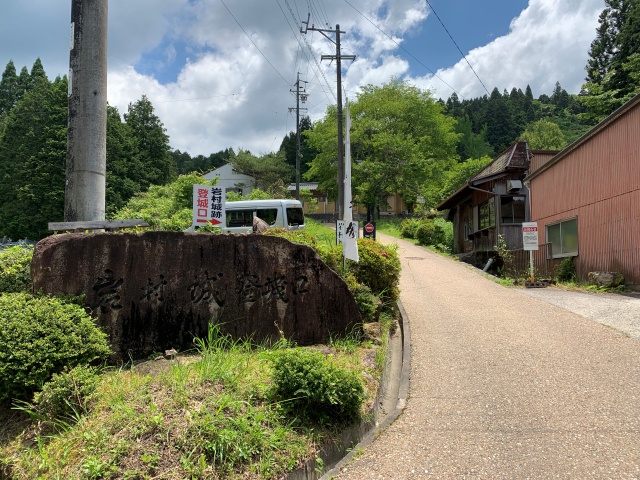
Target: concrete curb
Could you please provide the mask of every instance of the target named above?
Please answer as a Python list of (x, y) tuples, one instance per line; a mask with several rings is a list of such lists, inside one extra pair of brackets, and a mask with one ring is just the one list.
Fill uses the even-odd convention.
[[(397, 393), (397, 401), (395, 405), (395, 409), (391, 412), (376, 426), (366, 433), (360, 442), (352, 448), (350, 452), (337, 463), (333, 468), (322, 475), (319, 480), (329, 480), (340, 472), (341, 468), (352, 460), (357, 455), (359, 451), (366, 448), (373, 442), (375, 438), (398, 418), (406, 406), (409, 393), (410, 375), (411, 342), (410, 339), (410, 328), (407, 315), (400, 301), (397, 302), (401, 318), (400, 326), (401, 334), (401, 347), (402, 351), (400, 368), (396, 370), (391, 366), (392, 372), (388, 381), (393, 384), (394, 389)], [(398, 381), (394, 383), (393, 376), (393, 371), (399, 371)]]

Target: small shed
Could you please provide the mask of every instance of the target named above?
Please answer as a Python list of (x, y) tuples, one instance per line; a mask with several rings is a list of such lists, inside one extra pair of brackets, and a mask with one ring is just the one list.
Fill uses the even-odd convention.
[(531, 220), (538, 223), (539, 243), (546, 246), (547, 256), (557, 262), (566, 257), (574, 257), (578, 277), (584, 280), (591, 271), (613, 271), (621, 273), (629, 285), (640, 285), (640, 95), (637, 95), (584, 135), (531, 173), (524, 180), (529, 186), (531, 198)]

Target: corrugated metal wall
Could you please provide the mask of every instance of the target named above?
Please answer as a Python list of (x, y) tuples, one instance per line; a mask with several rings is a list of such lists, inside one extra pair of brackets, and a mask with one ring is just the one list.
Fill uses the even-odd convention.
[(529, 172), (532, 173), (544, 165), (553, 158), (559, 151), (549, 151), (551, 150), (537, 151), (532, 151), (533, 157), (531, 158)]
[(624, 275), (628, 284), (640, 285), (640, 105), (633, 109), (569, 153), (557, 163), (531, 180), (531, 219), (538, 222), (540, 244), (545, 243), (545, 225), (577, 216), (579, 252), (576, 262), (579, 276), (584, 279), (589, 271), (618, 271)]

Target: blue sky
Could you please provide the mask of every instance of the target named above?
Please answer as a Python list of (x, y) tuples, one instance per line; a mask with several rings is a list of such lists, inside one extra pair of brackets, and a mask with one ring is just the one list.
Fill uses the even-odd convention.
[[(344, 54), (356, 54), (356, 62), (344, 62), (343, 87), (352, 100), (363, 85), (387, 83), (392, 77), (401, 78), (421, 88), (432, 90), (435, 97), (446, 99), (455, 90), (461, 98), (473, 98), (487, 93), (424, 0), (109, 0), (108, 102), (125, 113), (128, 105), (146, 94), (166, 128), (172, 147), (194, 154), (208, 154), (230, 147), (247, 149), (257, 154), (277, 150), (283, 137), (295, 128), (295, 114), (288, 110), (296, 104), (290, 91), (299, 71), (310, 98), (305, 106), (312, 121), (322, 118), (329, 104), (335, 103), (336, 63), (319, 60), (321, 55), (334, 54), (333, 45), (317, 32), (299, 33), (300, 25), (310, 11), (312, 25), (334, 28), (340, 23)], [(584, 79), (587, 55), (605, 0), (428, 0), (488, 90), (532, 87), (534, 96), (551, 93), (556, 80), (571, 93), (577, 93)], [(70, 0), (25, 0), (7, 2), (0, 18), (0, 65), (13, 59), (18, 69), (40, 57), (50, 78), (68, 72)]]
[[(528, 1), (524, 0), (489, 0), (485, 1), (471, 0), (429, 0), (431, 5), (442, 22), (442, 25), (435, 15), (429, 15), (420, 28), (418, 36), (409, 36), (404, 46), (432, 70), (453, 65), (459, 61), (461, 57), (456, 44), (465, 55), (473, 48), (485, 45), (497, 38), (508, 34), (511, 20), (515, 18), (526, 8)], [(415, 61), (411, 66), (411, 72), (415, 75), (424, 75), (424, 68)], [(449, 33), (456, 43), (451, 40)]]

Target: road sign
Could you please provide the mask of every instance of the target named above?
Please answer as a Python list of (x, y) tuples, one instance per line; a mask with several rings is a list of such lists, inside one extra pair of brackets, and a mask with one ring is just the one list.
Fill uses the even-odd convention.
[(373, 238), (375, 241), (376, 235), (375, 222), (368, 222), (364, 225), (363, 230), (363, 237), (366, 238)]
[(533, 250), (538, 250), (538, 228), (536, 222), (525, 222), (522, 224), (523, 244), (523, 249), (532, 251)]

